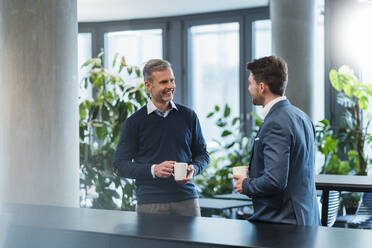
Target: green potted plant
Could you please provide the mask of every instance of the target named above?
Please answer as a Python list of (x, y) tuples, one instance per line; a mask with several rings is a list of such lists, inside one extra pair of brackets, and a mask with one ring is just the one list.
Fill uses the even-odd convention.
[(82, 81), (81, 87), (87, 89), (89, 85), (94, 89), (94, 93), (92, 97), (81, 101), (79, 106), (80, 118), (79, 122), (80, 146), (80, 172), (81, 207), (89, 207), (107, 209), (111, 209), (134, 210), (135, 206), (134, 185), (132, 180), (118, 177), (113, 172), (112, 160), (120, 135), (123, 123), (128, 117), (147, 102), (148, 96), (145, 90), (143, 82), (136, 85), (131, 85), (125, 82), (122, 75), (124, 71), (131, 77), (137, 79), (141, 82), (141, 72), (138, 67), (127, 65), (124, 57), (119, 57), (116, 55), (112, 65), (116, 73), (113, 73), (104, 68), (102, 61), (103, 51), (95, 57), (84, 63), (81, 67), (88, 67), (89, 71)]
[(372, 97), (372, 84), (360, 83), (350, 68), (346, 66), (342, 66), (338, 71), (332, 69), (329, 74), (331, 84), (337, 91), (337, 101), (345, 110), (340, 116), (340, 124), (337, 129), (332, 128), (328, 120), (324, 119), (317, 126), (317, 133), (318, 149), (325, 157), (325, 162), (321, 173), (336, 174), (344, 174), (367, 175), (367, 166), (372, 164), (372, 159), (366, 151), (371, 148), (372, 140), (372, 136), (369, 131), (369, 127), (372, 117), (368, 112), (368, 105)]
[(259, 116), (252, 112), (250, 117), (254, 117), (256, 122), (256, 127), (247, 135), (244, 133), (241, 122), (239, 117), (235, 117), (231, 116), (231, 110), (227, 104), (222, 108), (216, 105), (214, 110), (207, 115), (207, 118), (214, 118), (216, 125), (220, 128), (221, 132), (218, 139), (213, 139), (218, 145), (218, 147), (210, 152), (210, 156), (211, 160), (209, 166), (199, 176), (194, 179), (199, 189), (201, 195), (205, 197), (212, 197), (212, 195), (229, 193), (233, 192), (231, 175), (232, 173), (232, 167), (238, 166), (249, 165), (250, 154), (254, 138), (262, 121), (262, 120)]
[[(337, 92), (337, 103), (341, 105), (345, 111), (340, 114), (340, 123), (338, 128), (332, 127), (327, 119), (320, 121), (316, 127), (318, 149), (324, 156), (324, 164), (320, 173), (329, 174), (356, 175), (367, 175), (368, 166), (372, 164), (372, 159), (367, 151), (371, 148), (372, 140), (372, 136), (369, 129), (372, 117), (368, 112), (368, 105), (372, 97), (372, 84), (362, 83), (358, 80), (351, 68), (343, 65), (339, 70), (331, 70), (329, 76), (331, 84)], [(359, 203), (360, 198), (360, 194), (356, 193), (342, 194), (341, 207), (346, 207), (346, 211), (355, 211)]]

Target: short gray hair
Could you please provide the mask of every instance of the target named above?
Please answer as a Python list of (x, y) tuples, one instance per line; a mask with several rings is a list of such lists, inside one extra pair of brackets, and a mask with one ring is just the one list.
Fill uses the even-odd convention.
[(152, 82), (153, 78), (152, 77), (152, 73), (155, 71), (161, 71), (171, 68), (171, 64), (168, 61), (160, 59), (152, 59), (148, 61), (147, 61), (143, 69), (143, 72), (144, 80)]

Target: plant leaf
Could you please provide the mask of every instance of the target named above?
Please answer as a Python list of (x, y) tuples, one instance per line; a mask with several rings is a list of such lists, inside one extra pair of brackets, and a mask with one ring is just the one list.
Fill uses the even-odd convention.
[(113, 60), (112, 67), (115, 67), (116, 61), (119, 54), (117, 53), (116, 53)]
[(224, 111), (224, 116), (225, 118), (229, 116), (231, 111), (231, 109), (226, 103)]
[(209, 118), (213, 116), (214, 114), (214, 112), (209, 112), (211, 113), (208, 113), (206, 117)]
[(231, 135), (232, 133), (232, 132), (228, 130), (224, 130), (221, 135), (221, 137), (225, 137)]

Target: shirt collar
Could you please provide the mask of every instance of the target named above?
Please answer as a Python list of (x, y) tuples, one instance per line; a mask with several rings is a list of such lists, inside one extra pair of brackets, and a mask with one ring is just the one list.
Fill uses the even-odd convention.
[[(150, 101), (148, 101), (147, 106), (147, 113), (148, 115), (155, 111), (155, 110), (159, 110), (160, 111), (154, 104), (150, 98)], [(170, 110), (172, 109), (176, 109), (178, 112), (178, 109), (176, 105), (173, 101), (170, 101), (171, 106)]]
[(283, 100), (287, 99), (286, 96), (280, 96), (282, 97), (278, 97), (272, 100), (268, 103), (267, 103), (263, 109), (262, 108), (261, 114), (263, 117), (264, 118), (266, 117), (272, 107), (277, 103)]

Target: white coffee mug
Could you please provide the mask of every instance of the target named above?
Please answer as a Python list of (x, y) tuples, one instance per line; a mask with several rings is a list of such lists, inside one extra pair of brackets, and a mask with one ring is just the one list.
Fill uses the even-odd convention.
[(179, 180), (186, 177), (187, 173), (188, 164), (186, 163), (180, 162), (176, 162), (174, 165), (174, 172), (171, 174), (174, 176), (175, 180)]
[(247, 177), (248, 175), (248, 166), (236, 166), (238, 167), (234, 167), (232, 168), (233, 172), (233, 175), (238, 175)]

